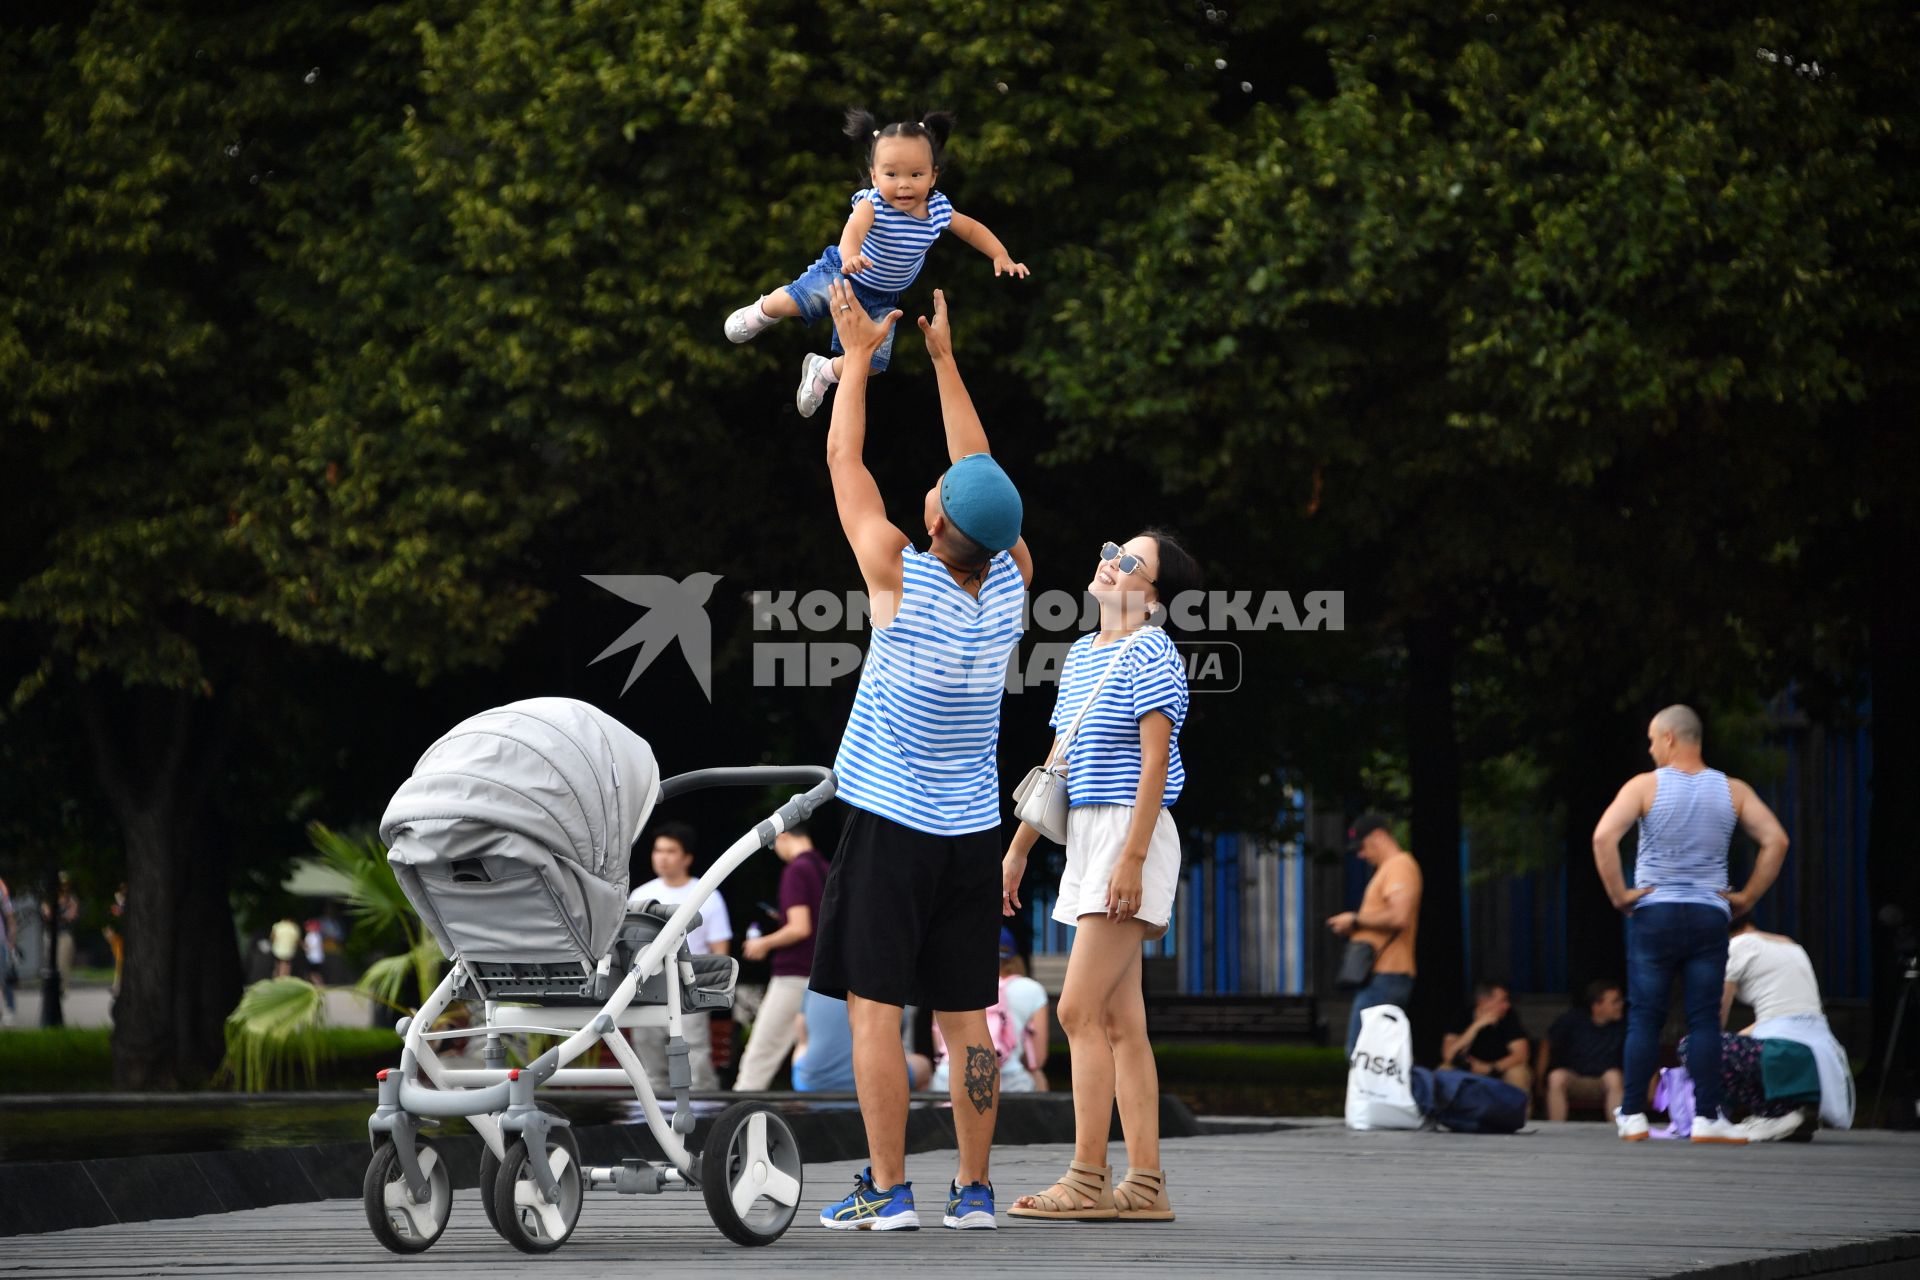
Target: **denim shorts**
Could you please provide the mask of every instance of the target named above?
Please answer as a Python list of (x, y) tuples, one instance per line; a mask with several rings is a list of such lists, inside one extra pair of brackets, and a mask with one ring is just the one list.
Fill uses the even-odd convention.
[[(897, 306), (899, 293), (872, 290), (863, 285), (858, 278), (843, 275), (841, 254), (837, 246), (828, 246), (817, 261), (784, 289), (798, 306), (802, 320), (808, 324), (830, 319), (832, 306), (829, 284), (837, 279), (851, 285), (857, 300), (875, 321), (882, 320)], [(897, 326), (890, 329), (872, 359), (870, 367), (876, 372), (886, 370)], [(843, 353), (837, 330), (833, 335), (830, 349), (834, 354)]]

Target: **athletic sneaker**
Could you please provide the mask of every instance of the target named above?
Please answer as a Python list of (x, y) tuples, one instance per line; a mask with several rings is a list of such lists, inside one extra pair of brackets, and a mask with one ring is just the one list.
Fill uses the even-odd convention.
[(979, 1229), (997, 1229), (992, 1188), (989, 1184), (974, 1182), (963, 1188), (951, 1182), (947, 1210), (942, 1222), (945, 1227), (962, 1230)]
[(885, 1191), (878, 1190), (874, 1185), (869, 1167), (856, 1177), (854, 1189), (846, 1198), (821, 1210), (820, 1222), (823, 1227), (841, 1230), (869, 1229), (874, 1230), (916, 1230), (919, 1226), (910, 1183), (901, 1183)]
[(778, 322), (779, 317), (767, 316), (761, 308), (760, 299), (736, 310), (727, 319), (724, 326), (726, 337), (735, 344), (745, 343), (757, 337), (760, 332)]
[(1626, 1141), (1644, 1141), (1648, 1139), (1649, 1133), (1648, 1117), (1644, 1112), (1632, 1115), (1624, 1115), (1617, 1107), (1613, 1113), (1619, 1137)]
[(1752, 1143), (1785, 1140), (1797, 1132), (1801, 1125), (1802, 1115), (1797, 1109), (1783, 1116), (1775, 1117), (1751, 1116), (1738, 1126), (1740, 1132)]
[(1738, 1145), (1745, 1145), (1749, 1140), (1741, 1126), (1724, 1117), (1708, 1118), (1696, 1116), (1691, 1129), (1691, 1142), (1696, 1143), (1708, 1143)]
[(814, 353), (808, 353), (803, 360), (803, 372), (796, 394), (796, 406), (802, 418), (810, 418), (821, 406), (832, 384), (823, 376), (831, 370), (831, 360)]

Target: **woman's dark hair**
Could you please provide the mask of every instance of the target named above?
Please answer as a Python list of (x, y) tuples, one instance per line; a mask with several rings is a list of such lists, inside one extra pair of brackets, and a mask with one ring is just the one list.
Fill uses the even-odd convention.
[(874, 116), (863, 108), (851, 108), (846, 111), (844, 133), (862, 144), (865, 170), (871, 170), (875, 146), (880, 139), (894, 137), (921, 138), (927, 141), (931, 151), (933, 168), (937, 171), (942, 168), (944, 149), (956, 119), (951, 111), (930, 111), (914, 121), (903, 121), (880, 125)]
[(654, 840), (664, 838), (676, 841), (691, 858), (694, 854), (696, 837), (694, 828), (687, 823), (676, 821), (669, 821), (661, 824), (654, 832)]
[(1154, 583), (1163, 626), (1171, 622), (1174, 603), (1184, 593), (1201, 590), (1201, 574), (1197, 562), (1171, 534), (1158, 528), (1147, 528), (1135, 536), (1152, 538), (1157, 546), (1159, 563)]

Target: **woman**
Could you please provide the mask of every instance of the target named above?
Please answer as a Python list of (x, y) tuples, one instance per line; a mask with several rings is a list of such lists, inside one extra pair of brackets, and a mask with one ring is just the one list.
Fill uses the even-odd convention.
[[(1797, 1108), (1768, 1101), (1765, 1095), (1762, 1044), (1769, 1039), (1791, 1040), (1809, 1049), (1818, 1078), (1820, 1119), (1833, 1128), (1851, 1128), (1855, 1094), (1847, 1054), (1833, 1035), (1825, 1017), (1818, 982), (1806, 950), (1788, 936), (1759, 930), (1748, 916), (1732, 920), (1720, 1018), (1724, 1026), (1736, 999), (1754, 1009), (1755, 1022), (1738, 1034), (1722, 1035), (1722, 1078), (1728, 1102), (1748, 1108), (1754, 1116), (1743, 1128), (1749, 1140), (1766, 1141), (1793, 1134), (1798, 1123)], [(1688, 1045), (1684, 1040), (1679, 1048), (1684, 1064)]]
[[(1178, 797), (1185, 778), (1177, 738), (1189, 704), (1184, 666), (1164, 630), (1147, 625), (1155, 607), (1199, 586), (1195, 561), (1166, 534), (1149, 530), (1120, 545), (1106, 543), (1087, 589), (1100, 609), (1100, 631), (1076, 640), (1063, 666), (1052, 726), (1068, 739), (1065, 750), (1070, 807), (1064, 873), (1053, 917), (1077, 927), (1057, 1012), (1070, 1044), (1077, 1146), (1068, 1172), (1046, 1192), (1021, 1197), (1010, 1210), (1012, 1216), (1057, 1219), (1173, 1219), (1159, 1158), (1157, 1071), (1148, 1037), (1141, 983), (1142, 944), (1166, 933), (1178, 880), (1180, 848), (1168, 808)], [(1022, 822), (1004, 859), (1003, 910), (1009, 916), (1020, 907), (1018, 891), (1037, 832)], [(1107, 1157), (1110, 1116), (1117, 1099), (1131, 1167), (1116, 1186)]]

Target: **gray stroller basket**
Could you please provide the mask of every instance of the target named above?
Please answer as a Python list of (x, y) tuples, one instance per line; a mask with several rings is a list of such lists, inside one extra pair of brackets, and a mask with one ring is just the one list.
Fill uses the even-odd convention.
[[(703, 902), (745, 860), (835, 794), (832, 770), (815, 766), (708, 769), (661, 780), (649, 745), (609, 715), (570, 699), (548, 698), (519, 702), (468, 718), (427, 749), (380, 823), (397, 881), (453, 964), (416, 1014), (397, 1024), (404, 1041), (399, 1069), (379, 1072), (379, 1104), (368, 1125), (375, 1152), (362, 1188), (369, 1224), (380, 1243), (399, 1253), (421, 1252), (441, 1237), (451, 1213), (451, 1176), (433, 1141), (418, 1131), (425, 1117), (467, 1117), (485, 1144), (480, 1166), (482, 1204), (490, 1224), (517, 1249), (538, 1254), (555, 1249), (571, 1235), (587, 1190), (656, 1194), (672, 1184), (701, 1189), (714, 1224), (740, 1245), (770, 1244), (790, 1226), (802, 1192), (803, 1169), (794, 1132), (779, 1113), (758, 1103), (738, 1103), (717, 1116), (697, 1153), (684, 1140), (695, 1132), (683, 1016), (731, 1007), (738, 961), (722, 956), (692, 956), (685, 943)], [(684, 904), (627, 904), (629, 851), (657, 801), (711, 786), (807, 786), (736, 840), (702, 877), (700, 894)], [(666, 1163), (628, 1159), (615, 1168), (585, 1167), (564, 1115), (533, 1095), (547, 1086), (631, 1087)], [(666, 1027), (671, 1116), (623, 1029)], [(561, 1039), (524, 1067), (507, 1070), (502, 1036), (530, 1034)], [(434, 1046), (449, 1039), (482, 1041), (480, 1070), (440, 1061)], [(469, 1025), (436, 1030), (437, 1020), (456, 999), (479, 1007)], [(604, 1047), (618, 1067), (569, 1067), (595, 1044)]]

